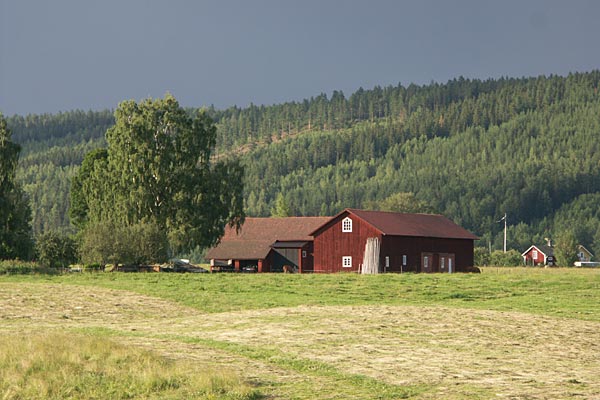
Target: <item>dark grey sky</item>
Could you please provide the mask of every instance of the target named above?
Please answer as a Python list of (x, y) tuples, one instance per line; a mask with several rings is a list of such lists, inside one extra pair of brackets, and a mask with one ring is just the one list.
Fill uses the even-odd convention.
[(268, 104), (301, 99), (341, 89), (347, 96), (360, 87), (370, 88), (375, 85), (444, 82), (460, 75), (471, 78), (536, 76), (542, 74), (563, 74), (600, 68), (600, 1), (590, 0), (471, 0), (408, 1), (362, 0), (270, 0), (161, 1), (125, 0), (0, 0), (0, 109), (5, 115), (113, 108), (122, 100), (162, 97), (168, 90), (185, 106), (215, 105), (221, 109), (233, 105)]

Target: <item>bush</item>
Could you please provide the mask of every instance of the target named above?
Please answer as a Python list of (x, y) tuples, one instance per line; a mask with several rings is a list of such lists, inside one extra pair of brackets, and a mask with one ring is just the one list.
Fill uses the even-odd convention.
[(85, 264), (83, 267), (83, 271), (89, 272), (93, 272), (104, 271), (105, 266), (103, 264), (97, 263), (93, 263), (89, 264)]
[(42, 267), (37, 263), (33, 262), (18, 260), (2, 260), (0, 263), (0, 274), (6, 275), (11, 274), (21, 274), (48, 273), (49, 271)]
[(514, 250), (508, 250), (506, 253), (500, 250), (496, 250), (491, 253), (489, 266), (519, 266), (523, 264), (523, 259), (521, 255), (518, 251)]
[(168, 253), (168, 243), (165, 231), (155, 224), (141, 222), (133, 225), (127, 226), (109, 222), (104, 222), (88, 225), (83, 232), (81, 251), (83, 263), (89, 263), (137, 265), (166, 262)]
[(490, 264), (490, 254), (488, 250), (484, 247), (475, 247), (474, 250), (474, 262), (475, 266), (489, 266)]
[(76, 261), (77, 257), (77, 247), (75, 241), (69, 237), (55, 232), (47, 232), (39, 237), (36, 244), (36, 248), (39, 258), (39, 260), (43, 266), (51, 268), (64, 268)]

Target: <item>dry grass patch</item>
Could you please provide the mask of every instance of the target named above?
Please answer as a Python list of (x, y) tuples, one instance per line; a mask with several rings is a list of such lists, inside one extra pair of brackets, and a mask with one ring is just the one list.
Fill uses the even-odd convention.
[(0, 394), (3, 399), (187, 399), (256, 399), (260, 397), (254, 389), (239, 381), (235, 374), (200, 371), (193, 363), (168, 359), (153, 352), (116, 343), (106, 339), (93, 336), (76, 335), (51, 331), (44, 334), (30, 334), (22, 337), (10, 336), (0, 336)]
[(198, 310), (179, 305), (170, 301), (150, 296), (146, 296), (123, 290), (55, 284), (0, 283), (0, 301), (3, 305), (0, 309), (0, 320), (5, 324), (22, 324), (40, 326), (73, 325), (85, 325), (96, 324), (107, 327), (119, 327), (130, 324), (145, 324), (153, 320), (176, 319), (199, 314)]
[(320, 361), (348, 374), (362, 374), (393, 385), (423, 385), (438, 388), (419, 394), (424, 398), (454, 397), (459, 398), (466, 394), (481, 393), (483, 397), (494, 395), (539, 398), (566, 398), (581, 395), (588, 398), (600, 395), (600, 385), (597, 378), (600, 368), (600, 323), (594, 322), (538, 316), (523, 313), (473, 310), (438, 307), (419, 307), (362, 306), (358, 307), (297, 307), (204, 316), (203, 323), (198, 322), (194, 332), (183, 327), (177, 329), (179, 335), (204, 337), (208, 335), (215, 340), (266, 350), (272, 350), (288, 356)]

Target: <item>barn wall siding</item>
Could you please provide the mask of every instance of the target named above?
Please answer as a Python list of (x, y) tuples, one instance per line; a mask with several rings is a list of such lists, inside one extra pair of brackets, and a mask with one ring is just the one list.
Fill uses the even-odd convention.
[[(301, 264), (301, 272), (313, 272), (314, 268), (314, 247), (313, 242), (309, 242), (300, 250)], [(302, 251), (306, 251), (306, 257), (302, 259)]]
[[(473, 240), (460, 239), (422, 238), (417, 237), (385, 236), (384, 235), (380, 253), (381, 265), (385, 265), (385, 257), (390, 256), (390, 267), (386, 270), (389, 272), (399, 272), (403, 271), (422, 272), (422, 253), (429, 253), (433, 256), (432, 272), (443, 272), (439, 270), (439, 257), (443, 256), (447, 259), (450, 255), (454, 255), (454, 272), (460, 272), (466, 270), (467, 267), (473, 266)], [(402, 266), (402, 260), (404, 254), (407, 259), (406, 267)]]
[[(473, 266), (473, 239), (453, 239), (395, 236), (386, 236), (366, 222), (354, 215), (347, 213), (342, 213), (334, 221), (315, 233), (314, 242), (314, 272), (328, 273), (344, 271), (349, 272), (358, 272), (363, 260), (365, 246), (367, 238), (376, 237), (381, 240), (380, 263), (380, 270), (390, 272), (423, 272), (422, 259), (423, 253), (430, 253), (431, 272), (446, 272), (445, 270), (439, 271), (440, 257), (444, 257), (446, 266), (448, 258), (453, 258), (453, 272), (465, 271), (468, 267)], [(349, 215), (353, 222), (353, 229), (351, 233), (342, 232), (342, 220)], [(352, 268), (347, 268), (342, 267), (342, 256), (352, 256)], [(389, 257), (389, 268), (385, 269), (386, 256)], [(402, 266), (403, 256), (406, 256), (406, 266)]]
[[(342, 232), (342, 220), (349, 214), (343, 213), (331, 224), (323, 230), (316, 233), (314, 241), (314, 272), (358, 272), (359, 266), (363, 260), (366, 238), (371, 237), (377, 237), (381, 239), (381, 235), (379, 231), (375, 229), (367, 223), (354, 216), (350, 216), (353, 222), (353, 227), (352, 232)], [(342, 256), (352, 256), (352, 268), (346, 268), (342, 267)]]

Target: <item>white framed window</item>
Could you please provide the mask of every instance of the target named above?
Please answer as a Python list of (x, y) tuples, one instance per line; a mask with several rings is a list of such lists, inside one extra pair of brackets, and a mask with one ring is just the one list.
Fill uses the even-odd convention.
[(405, 266), (407, 265), (407, 255), (403, 255), (402, 258), (402, 265)]
[(532, 257), (533, 259), (537, 259), (538, 257), (538, 252), (537, 250), (533, 250), (532, 253)]
[(306, 258), (307, 257), (307, 253), (304, 249), (302, 252), (302, 258)]
[(388, 268), (390, 267), (390, 258), (391, 257), (387, 256), (385, 258), (385, 267)]
[(343, 256), (342, 259), (342, 267), (347, 268), (351, 268), (352, 266), (352, 257), (350, 256)]
[(342, 232), (352, 232), (352, 220), (348, 217), (346, 217), (342, 222)]

